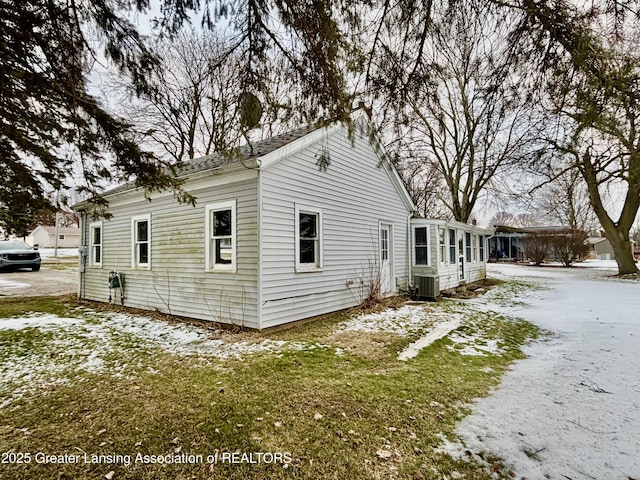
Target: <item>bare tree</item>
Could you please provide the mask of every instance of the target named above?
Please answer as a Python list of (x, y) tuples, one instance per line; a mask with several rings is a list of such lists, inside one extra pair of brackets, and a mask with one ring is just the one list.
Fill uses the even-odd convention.
[[(640, 23), (639, 17), (629, 18), (621, 31), (610, 35), (602, 27), (608, 19), (607, 12), (596, 10), (585, 14), (574, 7), (566, 7), (561, 9), (543, 12), (542, 22), (547, 17), (561, 16), (573, 26), (564, 50), (554, 51), (556, 61), (543, 78), (544, 94), (541, 103), (553, 116), (543, 137), (549, 146), (540, 156), (539, 166), (549, 172), (549, 179), (557, 178), (574, 169), (581, 176), (592, 208), (613, 248), (620, 274), (639, 272), (632, 254), (630, 232), (640, 207), (640, 137), (637, 121), (640, 116), (640, 86), (637, 81), (640, 70), (639, 39), (637, 34)], [(619, 201), (612, 200), (614, 190), (618, 195)]]
[(549, 216), (561, 225), (574, 230), (591, 231), (598, 223), (590, 204), (587, 188), (578, 170), (573, 169), (565, 172), (536, 192), (539, 208), (547, 212)]
[(177, 162), (229, 148), (238, 144), (241, 134), (238, 118), (238, 105), (241, 92), (239, 85), (241, 68), (235, 57), (226, 55), (226, 42), (210, 32), (199, 34), (189, 31), (182, 31), (171, 39), (163, 39), (156, 42), (153, 49), (161, 60), (159, 67), (150, 75), (149, 82), (153, 87), (136, 100), (132, 84), (123, 82), (121, 77), (112, 79), (112, 91), (121, 96), (122, 115), (135, 127), (139, 141), (146, 144), (160, 155)]
[(460, 4), (455, 14), (443, 16), (438, 23), (433, 24), (430, 39), (422, 50), (422, 63), (431, 65), (428, 74), (399, 105), (398, 122), (406, 128), (413, 148), (424, 163), (434, 166), (446, 187), (442, 200), (454, 219), (463, 222), (468, 221), (479, 199), (508, 168), (519, 161), (530, 138), (527, 134), (530, 120), (527, 107), (516, 79), (503, 59), (506, 30), (494, 17), (465, 4)]

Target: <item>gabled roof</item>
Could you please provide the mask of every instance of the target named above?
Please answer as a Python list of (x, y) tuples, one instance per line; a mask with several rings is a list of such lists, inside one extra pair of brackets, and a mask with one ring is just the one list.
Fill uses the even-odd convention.
[[(322, 127), (319, 125), (300, 128), (283, 134), (248, 144), (223, 152), (219, 152), (189, 160), (184, 162), (178, 173), (179, 177), (187, 176), (202, 172), (221, 168), (236, 164), (240, 165), (248, 160), (258, 158), (268, 154), (297, 140)], [(111, 195), (135, 189), (136, 187), (135, 182), (128, 182), (106, 191), (103, 195)]]
[[(325, 134), (338, 129), (338, 122), (323, 122), (318, 124), (296, 129), (286, 133), (266, 139), (251, 143), (223, 153), (216, 153), (184, 162), (178, 173), (178, 177), (189, 177), (198, 173), (217, 170), (236, 165), (250, 167), (260, 166), (264, 168), (290, 153), (294, 150), (302, 147), (309, 142), (314, 142), (317, 136), (321, 134), (323, 129)], [(387, 165), (392, 183), (410, 211), (416, 208), (394, 165), (389, 161), (384, 161), (388, 158), (377, 138), (369, 137), (374, 148), (381, 161)], [(103, 196), (109, 196), (138, 189), (134, 182), (127, 182), (104, 192)], [(84, 201), (72, 206), (76, 208), (82, 205)], [(360, 115), (353, 120), (357, 121), (364, 117)]]

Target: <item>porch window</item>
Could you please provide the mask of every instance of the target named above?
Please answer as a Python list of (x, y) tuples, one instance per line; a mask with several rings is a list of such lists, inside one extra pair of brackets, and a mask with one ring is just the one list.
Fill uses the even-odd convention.
[(415, 253), (414, 258), (414, 265), (429, 265), (429, 244), (428, 240), (429, 230), (427, 225), (423, 227), (414, 227), (414, 249)]
[(456, 231), (452, 229), (449, 229), (449, 263), (454, 265), (457, 261), (456, 254)]
[(472, 236), (472, 248), (473, 262), (477, 262), (478, 260), (478, 254), (477, 247), (478, 239), (478, 235), (474, 234)]
[(151, 243), (150, 218), (150, 214), (132, 217), (132, 268), (150, 268), (151, 249), (150, 248)]
[(206, 266), (206, 270), (221, 271), (236, 271), (236, 205), (235, 201), (206, 205), (206, 232), (207, 240), (205, 256)]
[(296, 271), (303, 272), (316, 271), (322, 269), (322, 211), (319, 209), (299, 206), (297, 205), (295, 209), (296, 260), (295, 265)]
[(471, 238), (472, 236), (470, 232), (465, 232), (465, 241), (466, 261), (467, 263), (471, 262), (472, 258), (472, 249)]
[(479, 235), (479, 260), (480, 262), (484, 262), (485, 258), (485, 238), (483, 235)]
[(92, 266), (101, 267), (102, 265), (102, 222), (95, 222), (90, 224), (90, 263)]
[(444, 228), (439, 228), (439, 253), (440, 263), (446, 263), (446, 229)]

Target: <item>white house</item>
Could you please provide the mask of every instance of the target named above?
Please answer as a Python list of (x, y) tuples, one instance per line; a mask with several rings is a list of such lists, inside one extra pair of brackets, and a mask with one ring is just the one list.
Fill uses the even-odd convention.
[(246, 146), (236, 155), (211, 155), (188, 162), (184, 168), (185, 188), (197, 197), (197, 206), (178, 204), (170, 192), (153, 195), (151, 201), (131, 185), (120, 186), (107, 193), (110, 219), (91, 218), (82, 202), (74, 207), (81, 215), (82, 246), (79, 297), (107, 302), (111, 292), (108, 287), (109, 272), (118, 271), (124, 287), (124, 305), (263, 329), (360, 304), (376, 271), (380, 273), (382, 291), (388, 295), (409, 287), (412, 264), (408, 233), (414, 206), (398, 174), (372, 138), (363, 119), (358, 121), (354, 133), (337, 123), (321, 128), (306, 128)]
[(411, 222), (412, 252), (412, 274), (413, 284), (418, 288), (420, 296), (433, 297), (438, 296), (438, 291), (453, 288), (463, 284), (486, 278), (486, 264), (489, 255), (488, 246), (488, 239), (493, 235), (493, 230), (483, 228), (451, 220), (440, 220), (413, 218)]
[(78, 248), (80, 245), (80, 228), (74, 227), (58, 227), (57, 234), (55, 226), (37, 226), (24, 241), (30, 245), (39, 245), (40, 248), (54, 248), (56, 240), (56, 233), (58, 236), (58, 248)]

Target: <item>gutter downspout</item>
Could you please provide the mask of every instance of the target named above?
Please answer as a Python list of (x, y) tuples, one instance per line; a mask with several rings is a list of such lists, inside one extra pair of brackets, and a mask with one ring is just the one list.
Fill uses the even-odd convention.
[[(85, 233), (86, 221), (86, 213), (83, 209), (80, 212), (80, 250), (78, 270), (79, 272), (78, 286), (77, 293), (78, 299), (82, 299), (84, 277), (86, 264), (86, 254), (83, 249), (87, 248), (86, 246), (86, 237)], [(85, 265), (82, 265), (84, 261)]]
[(407, 287), (409, 289), (413, 287), (412, 270), (411, 271), (412, 248), (411, 241), (412, 237), (411, 232), (411, 225), (410, 221), (413, 215), (413, 211), (407, 215), (407, 254), (406, 256), (407, 260), (408, 282)]

